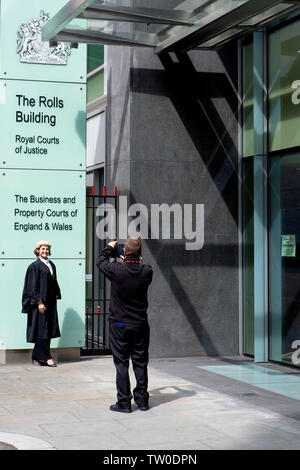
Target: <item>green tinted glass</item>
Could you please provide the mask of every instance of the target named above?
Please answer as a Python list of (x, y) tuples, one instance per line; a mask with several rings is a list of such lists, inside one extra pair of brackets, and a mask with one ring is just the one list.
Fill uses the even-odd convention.
[(269, 39), (269, 150), (271, 151), (298, 146), (300, 145), (300, 135), (299, 131), (300, 113), (300, 37), (299, 28), (300, 22), (298, 21), (270, 34)]
[(249, 44), (244, 46), (243, 51), (243, 91), (244, 95), (243, 110), (243, 156), (253, 156), (254, 152), (254, 141), (253, 118), (253, 44), (252, 42)]
[(254, 355), (254, 202), (253, 169), (253, 158), (243, 159), (243, 229), (243, 248), (244, 246), (243, 255), (244, 275), (243, 279), (244, 297), (244, 354)]
[(88, 73), (94, 70), (104, 64), (104, 46), (100, 45), (88, 45), (87, 50), (87, 73)]
[(270, 288), (269, 297), (270, 319), (270, 360), (284, 362), (299, 366), (299, 361), (297, 357), (297, 349), (299, 348), (300, 332), (299, 306), (300, 300), (299, 290), (300, 274), (300, 253), (299, 249), (300, 231), (300, 154), (272, 157), (270, 163), (270, 246), (269, 270), (270, 274), (269, 283)]
[(89, 103), (94, 100), (104, 95), (104, 69), (102, 69), (94, 75), (92, 77), (88, 78), (87, 89), (87, 103)]

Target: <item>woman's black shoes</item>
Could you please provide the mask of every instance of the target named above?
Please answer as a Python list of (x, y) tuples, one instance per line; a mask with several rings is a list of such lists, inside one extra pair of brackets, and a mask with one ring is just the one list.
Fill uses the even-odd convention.
[(34, 366), (34, 361), (38, 362), (40, 366), (56, 367), (57, 367), (57, 364), (56, 363), (50, 364), (45, 360), (32, 359), (32, 363)]
[(34, 359), (32, 359), (32, 363), (34, 366), (34, 361), (38, 362), (40, 366), (46, 366), (47, 364), (47, 362), (42, 360)]
[(47, 361), (45, 365), (49, 367), (57, 367), (57, 364), (55, 363), (51, 364), (50, 365)]

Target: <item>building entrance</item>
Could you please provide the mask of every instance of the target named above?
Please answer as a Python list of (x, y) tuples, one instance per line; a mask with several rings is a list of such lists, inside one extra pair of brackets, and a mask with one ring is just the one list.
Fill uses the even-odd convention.
[(299, 365), (297, 354), (300, 342), (300, 249), (300, 154), (293, 155), (279, 156), (270, 158), (270, 213), (269, 222), (270, 226), (269, 237), (269, 330), (270, 357), (271, 360), (289, 363), (295, 365)]
[[(268, 273), (269, 297), (268, 314), (269, 359), (278, 362), (282, 362), (296, 366), (300, 365), (300, 297), (300, 171), (300, 153), (269, 157), (268, 172), (268, 203), (269, 247), (268, 252), (269, 266)], [(244, 353), (254, 357), (254, 241), (253, 218), (253, 158), (246, 158), (243, 165), (244, 195), (243, 201), (244, 215)]]

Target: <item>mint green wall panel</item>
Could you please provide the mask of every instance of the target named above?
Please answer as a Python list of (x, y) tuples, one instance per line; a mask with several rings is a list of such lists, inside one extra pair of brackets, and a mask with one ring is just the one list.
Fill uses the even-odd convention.
[(69, 83), (37, 82), (10, 80), (0, 80), (0, 128), (6, 131), (1, 133), (0, 146), (0, 168), (21, 168), (64, 169), (85, 170), (86, 130), (86, 85)]
[[(50, 54), (49, 43), (43, 43), (42, 48), (43, 61), (56, 61), (55, 66), (48, 63), (35, 63), (23, 62), (20, 60), (37, 60), (37, 56), (35, 50), (41, 43), (40, 31), (41, 27), (39, 22), (44, 20), (43, 15), (41, 20), (41, 12), (48, 14), (50, 19), (67, 3), (66, 0), (1, 0), (0, 57), (0, 78), (48, 81), (55, 81), (84, 83), (86, 80), (86, 45), (79, 45), (77, 49), (72, 49), (54, 50)], [(61, 57), (66, 57), (67, 61), (66, 65), (59, 64)]]
[[(79, 45), (78, 49), (71, 49), (67, 43), (50, 48), (49, 42), (41, 42), (41, 26), (66, 4), (65, 0), (0, 0), (0, 177), (1, 219), (0, 252), (0, 338), (6, 345), (7, 349), (33, 348), (26, 341), (26, 315), (21, 314), (21, 299), (26, 268), (34, 259), (33, 250), (36, 242), (41, 239), (48, 240), (52, 245), (52, 258), (56, 265), (63, 299), (57, 303), (62, 337), (51, 342), (52, 347), (84, 347), (85, 325), (85, 192), (86, 112), (86, 45)], [(81, 20), (76, 21), (78, 27)]]
[(85, 259), (57, 259), (50, 257), (56, 266), (59, 283), (61, 289), (62, 299), (58, 301), (58, 312), (61, 337), (51, 340), (51, 347), (83, 347), (85, 343), (85, 283), (81, 281), (85, 280)]
[[(60, 338), (52, 339), (51, 343), (51, 347), (83, 347), (85, 339), (85, 332), (84, 285), (81, 281), (84, 276), (85, 268), (84, 261), (71, 259), (55, 259), (55, 257), (50, 257), (55, 264), (57, 269), (57, 277), (61, 289), (62, 299), (58, 301), (57, 305), (61, 336)], [(1, 260), (0, 265), (0, 296), (1, 300), (0, 321), (0, 340), (4, 342), (6, 349), (29, 349), (33, 347), (33, 343), (26, 343), (26, 333), (27, 315), (21, 313), (21, 302), (24, 279), (27, 268), (36, 259), (34, 256), (30, 259), (18, 260)]]
[(22, 349), (31, 347), (26, 342), (26, 323), (27, 319), (25, 314), (21, 314), (21, 305), (22, 293), (24, 282), (25, 273), (28, 265), (30, 264), (30, 260), (1, 260), (0, 265), (0, 294), (1, 298), (0, 321), (0, 339), (4, 344), (5, 349)]
[(0, 183), (1, 217), (0, 258), (31, 258), (35, 244), (39, 239), (47, 240), (53, 244), (53, 256), (60, 258), (85, 258), (85, 172), (65, 171), (22, 170), (0, 170)]

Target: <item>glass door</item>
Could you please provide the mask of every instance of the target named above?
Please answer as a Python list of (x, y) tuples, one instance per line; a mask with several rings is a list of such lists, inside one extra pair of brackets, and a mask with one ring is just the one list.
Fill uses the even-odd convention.
[(253, 174), (253, 157), (248, 157), (243, 159), (243, 266), (244, 316), (244, 354), (254, 356), (254, 227)]
[(270, 209), (269, 218), (270, 222), (269, 241), (269, 309), (270, 359), (276, 361), (297, 365), (299, 361), (297, 354), (297, 340), (300, 346), (300, 154), (270, 157), (269, 173), (270, 179)]

